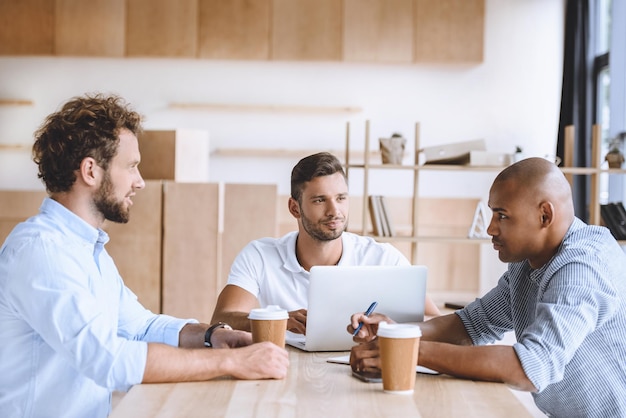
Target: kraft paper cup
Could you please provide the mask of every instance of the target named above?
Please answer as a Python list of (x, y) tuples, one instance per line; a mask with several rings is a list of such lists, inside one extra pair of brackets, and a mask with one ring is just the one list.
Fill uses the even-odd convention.
[(250, 321), (253, 341), (254, 343), (266, 341), (272, 342), (280, 347), (285, 348), (285, 338), (287, 321), (289, 316), (287, 311), (276, 305), (269, 305), (265, 308), (252, 309), (248, 317)]
[(379, 341), (383, 386), (384, 392), (399, 394), (413, 394), (416, 376), (416, 369), (421, 331), (420, 326), (409, 324), (389, 324), (382, 321), (379, 325), (377, 335)]

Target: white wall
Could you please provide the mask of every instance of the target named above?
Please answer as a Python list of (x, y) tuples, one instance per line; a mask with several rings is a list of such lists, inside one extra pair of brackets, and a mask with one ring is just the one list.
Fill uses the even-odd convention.
[[(553, 154), (557, 135), (562, 67), (564, 0), (486, 0), (485, 59), (481, 65), (388, 65), (304, 62), (262, 62), (150, 59), (109, 59), (22, 57), (0, 57), (0, 98), (19, 98), (33, 100), (34, 107), (0, 107), (0, 143), (31, 143), (33, 132), (47, 115), (70, 97), (93, 91), (114, 92), (124, 96), (146, 117), (146, 129), (204, 129), (210, 132), (210, 148), (245, 148), (344, 149), (345, 123), (351, 121), (353, 145), (362, 145), (364, 120), (371, 119), (372, 149), (377, 146), (376, 138), (400, 131), (412, 142), (414, 122), (421, 122), (421, 146), (483, 138), (489, 151), (512, 152), (516, 144), (523, 146), (527, 155)], [(281, 194), (288, 194), (290, 171), (297, 159), (212, 157), (209, 176), (211, 181), (277, 183)], [(167, 107), (169, 102), (329, 106), (354, 106), (364, 110), (353, 114), (311, 114), (174, 110)], [(421, 194), (425, 196), (453, 196), (484, 197), (494, 174), (451, 175), (435, 172), (421, 175)], [(0, 154), (0, 189), (41, 189), (29, 151), (2, 150)], [(404, 181), (384, 176), (369, 190), (375, 193), (382, 187), (387, 195), (410, 195), (411, 189)], [(359, 195), (361, 187), (357, 178), (351, 186), (353, 195)]]

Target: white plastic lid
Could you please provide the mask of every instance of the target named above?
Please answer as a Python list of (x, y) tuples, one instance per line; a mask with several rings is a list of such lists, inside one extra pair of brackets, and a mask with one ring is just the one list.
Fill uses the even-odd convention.
[(265, 308), (252, 309), (248, 317), (249, 319), (258, 320), (281, 320), (289, 318), (288, 312), (277, 305), (269, 305)]
[(421, 337), (421, 330), (418, 325), (410, 324), (398, 324), (396, 323), (390, 324), (384, 321), (378, 324), (378, 330), (377, 334), (379, 337), (394, 338), (412, 338)]

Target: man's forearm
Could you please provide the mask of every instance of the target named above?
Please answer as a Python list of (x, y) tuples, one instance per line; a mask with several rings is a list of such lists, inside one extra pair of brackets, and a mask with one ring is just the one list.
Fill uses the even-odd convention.
[(427, 341), (421, 341), (419, 350), (418, 363), (423, 366), (454, 376), (476, 380), (489, 381), (505, 383), (515, 389), (532, 392), (537, 390), (526, 375), (514, 350), (511, 346), (502, 345), (482, 346), (465, 346)]
[(212, 319), (212, 323), (220, 322), (224, 322), (230, 325), (234, 329), (242, 330), (247, 331), (251, 331), (250, 321), (248, 318), (249, 312), (215, 312)]

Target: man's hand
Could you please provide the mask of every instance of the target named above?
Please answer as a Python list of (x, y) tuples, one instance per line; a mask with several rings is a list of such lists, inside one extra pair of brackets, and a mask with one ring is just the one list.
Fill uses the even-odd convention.
[(381, 367), (379, 347), (378, 346), (378, 340), (374, 340), (367, 343), (359, 344), (351, 348), (350, 359), (350, 363), (352, 370), (356, 371), (379, 372)]
[(287, 324), (287, 330), (293, 332), (293, 333), (304, 334), (306, 333), (307, 309), (301, 309), (299, 310), (289, 312), (289, 318)]
[(360, 322), (364, 323), (359, 332), (353, 339), (356, 342), (368, 342), (375, 339), (379, 323), (383, 321), (390, 323), (395, 323), (390, 318), (383, 314), (375, 313), (370, 316), (367, 316), (363, 313), (359, 313), (351, 315), (351, 323), (347, 326), (347, 330), (351, 335), (356, 330)]
[(289, 364), (289, 357), (287, 351), (270, 342), (262, 342), (245, 347), (227, 351), (228, 358), (226, 361), (230, 367), (228, 374), (235, 378), (252, 380), (257, 379), (284, 379), (287, 375)]
[(211, 341), (213, 348), (234, 348), (247, 346), (252, 344), (252, 336), (250, 332), (235, 330), (231, 330), (223, 328), (216, 328), (211, 335)]

